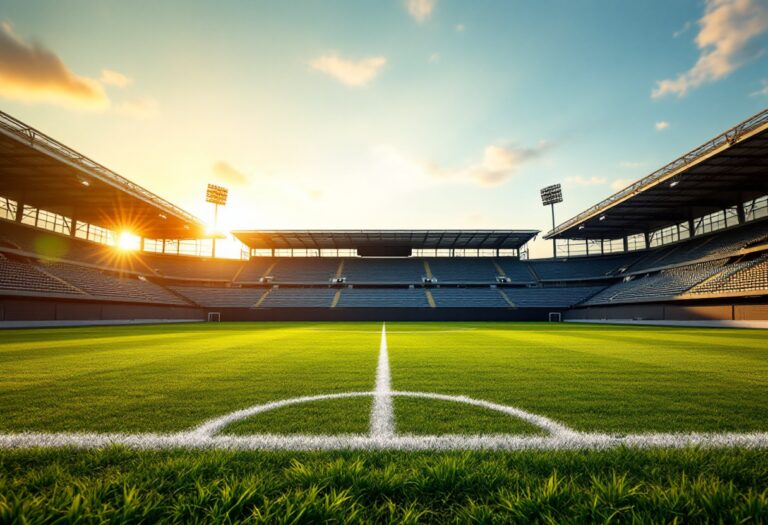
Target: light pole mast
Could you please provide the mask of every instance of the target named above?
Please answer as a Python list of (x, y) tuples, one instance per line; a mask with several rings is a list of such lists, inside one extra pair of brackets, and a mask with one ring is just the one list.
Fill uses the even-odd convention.
[(216, 239), (219, 233), (218, 230), (218, 207), (221, 205), (226, 205), (228, 194), (228, 189), (224, 187), (212, 184), (208, 184), (206, 194), (206, 202), (214, 204), (214, 229), (212, 241), (212, 257), (215, 258), (216, 254)]
[[(560, 184), (556, 184), (545, 187), (540, 190), (542, 202), (543, 206), (550, 206), (551, 210), (552, 226), (553, 231), (555, 228), (555, 219), (554, 204), (563, 202), (562, 190)], [(556, 239), (552, 238), (553, 248), (553, 258), (557, 258), (556, 249)]]

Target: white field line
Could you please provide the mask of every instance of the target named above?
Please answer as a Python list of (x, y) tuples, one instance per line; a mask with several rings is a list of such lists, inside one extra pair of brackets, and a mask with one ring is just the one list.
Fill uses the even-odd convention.
[(387, 346), (386, 331), (386, 327), (383, 323), (381, 333), (381, 337), (374, 395), (370, 420), (370, 432), (371, 436), (378, 439), (387, 438), (395, 435), (395, 426), (391, 387), (391, 380)]
[(102, 448), (116, 445), (145, 450), (176, 449), (287, 450), (400, 450), (405, 451), (426, 450), (555, 450), (604, 449), (619, 447), (644, 448), (677, 448), (690, 447), (713, 448), (768, 448), (768, 433), (744, 433), (640, 434), (621, 436), (596, 433), (576, 433), (564, 436), (468, 435), (419, 436), (406, 435), (382, 437), (359, 435), (269, 435), (235, 436), (206, 436), (193, 433), (165, 434), (97, 434), (55, 433), (0, 434), (0, 449), (15, 449), (49, 447)]
[(190, 431), (171, 434), (71, 433), (37, 433), (29, 432), (0, 434), (0, 449), (16, 449), (48, 447), (100, 448), (116, 445), (148, 450), (171, 449), (300, 450), (530, 450), (605, 449), (623, 446), (635, 448), (679, 448), (683, 447), (726, 448), (738, 447), (768, 449), (768, 432), (740, 433), (658, 433), (619, 435), (578, 432), (547, 418), (513, 407), (465, 397), (419, 392), (404, 392), (392, 391), (391, 396), (414, 397), (464, 403), (504, 413), (524, 420), (550, 432), (549, 436), (532, 436), (503, 434), (422, 436), (406, 435), (281, 435), (265, 434), (246, 436), (214, 435), (227, 425), (253, 415), (282, 407), (321, 400), (368, 396), (376, 397), (377, 392), (355, 392), (301, 397), (258, 405), (211, 420)]

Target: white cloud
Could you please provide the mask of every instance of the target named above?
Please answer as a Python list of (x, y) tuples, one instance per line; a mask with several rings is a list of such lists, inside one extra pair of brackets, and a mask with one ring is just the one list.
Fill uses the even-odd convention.
[(423, 162), (422, 165), (426, 172), (432, 176), (444, 179), (478, 183), (484, 186), (494, 186), (502, 184), (515, 175), (523, 165), (539, 158), (551, 148), (551, 144), (542, 140), (535, 147), (522, 147), (509, 142), (505, 142), (489, 145), (484, 148), (482, 161), (457, 170), (446, 169), (433, 162)]
[(747, 62), (760, 54), (761, 50), (755, 48), (753, 40), (768, 29), (768, 3), (764, 0), (706, 0), (705, 14), (699, 21), (700, 30), (695, 40), (700, 52), (699, 59), (693, 67), (675, 78), (658, 81), (652, 92), (652, 98), (658, 98), (670, 94), (681, 96), (686, 94), (689, 90), (724, 78)]
[(159, 111), (159, 103), (153, 97), (144, 97), (125, 101), (115, 104), (114, 111), (119, 114), (135, 118), (149, 118), (155, 116)]
[(632, 179), (623, 178), (613, 180), (610, 185), (614, 191), (619, 191), (625, 188), (636, 181)]
[(466, 24), (460, 23), (455, 26), (455, 30), (458, 32), (464, 32), (466, 28), (465, 25)]
[(587, 178), (580, 176), (572, 176), (564, 178), (564, 180), (567, 185), (588, 186), (601, 185), (607, 184), (607, 179), (602, 177), (598, 177), (594, 176)]
[(127, 86), (132, 83), (132, 79), (123, 74), (113, 70), (106, 69), (102, 69), (100, 79), (102, 84), (109, 85), (122, 88)]
[(111, 103), (98, 80), (78, 75), (71, 71), (57, 55), (38, 42), (27, 41), (17, 35), (9, 22), (3, 20), (0, 24), (0, 95), (13, 99), (29, 102), (45, 102), (86, 109), (106, 109)]
[(310, 65), (313, 69), (329, 75), (346, 85), (356, 87), (366, 86), (377, 75), (387, 62), (386, 58), (381, 56), (365, 58), (357, 61), (342, 58), (336, 53), (327, 53), (313, 60)]
[(623, 161), (619, 163), (620, 167), (628, 169), (633, 169), (638, 168), (642, 166), (642, 163), (638, 162), (630, 161)]
[(755, 91), (750, 94), (752, 96), (768, 96), (768, 80), (761, 80), (762, 88)]
[(436, 5), (437, 0), (405, 0), (405, 6), (409, 14), (419, 23), (425, 22), (431, 15)]
[(499, 142), (486, 146), (483, 150), (481, 159), (457, 168), (447, 167), (431, 160), (418, 160), (413, 157), (403, 153), (391, 145), (378, 145), (371, 149), (376, 159), (370, 171), (381, 175), (389, 184), (396, 187), (405, 186), (422, 189), (428, 188), (439, 184), (468, 184), (493, 187), (500, 185), (516, 175), (523, 166), (542, 157), (554, 146), (550, 143), (541, 140), (537, 145), (530, 147), (522, 147), (509, 142)]
[(662, 131), (668, 129), (670, 125), (669, 122), (665, 121), (658, 121), (655, 123), (655, 127), (657, 131)]

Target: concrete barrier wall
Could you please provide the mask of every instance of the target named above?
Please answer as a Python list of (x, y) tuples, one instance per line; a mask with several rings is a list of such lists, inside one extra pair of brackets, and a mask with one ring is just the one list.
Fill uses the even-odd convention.
[(547, 321), (550, 312), (560, 312), (565, 319), (635, 319), (658, 320), (768, 320), (768, 303), (685, 304), (681, 303), (599, 306), (573, 309), (569, 311), (556, 308), (313, 308), (283, 308), (261, 309), (239, 308), (204, 308), (116, 303), (107, 303), (30, 298), (0, 297), (0, 321), (104, 320), (157, 319), (206, 319), (208, 312), (220, 312), (222, 321), (452, 321)]
[(751, 304), (728, 303), (712, 304), (681, 303), (602, 306), (598, 306), (572, 309), (565, 314), (565, 318), (570, 320), (577, 319), (626, 319), (659, 320), (702, 321), (711, 320), (768, 320), (768, 304), (755, 303)]
[(357, 308), (274, 308), (270, 309), (228, 308), (210, 308), (205, 310), (207, 318), (207, 312), (219, 312), (222, 321), (547, 321), (549, 312), (563, 313), (563, 309), (523, 308)]
[(91, 302), (42, 299), (8, 298), (0, 298), (0, 321), (41, 321), (64, 320), (116, 320), (139, 319), (205, 319), (204, 313), (201, 309), (193, 307)]

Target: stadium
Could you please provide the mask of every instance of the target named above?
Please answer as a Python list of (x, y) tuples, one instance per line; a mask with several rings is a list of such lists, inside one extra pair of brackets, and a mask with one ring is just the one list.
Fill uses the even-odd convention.
[[(763, 450), (768, 444), (765, 428), (765, 360), (750, 361), (745, 353), (764, 351), (764, 335), (742, 327), (764, 328), (768, 315), (768, 188), (762, 175), (768, 153), (768, 109), (725, 132), (546, 233), (555, 244), (558, 258), (528, 259), (526, 246), (537, 230), (236, 230), (247, 257), (238, 261), (182, 254), (184, 245), (214, 249), (203, 224), (188, 213), (7, 114), (2, 114), (0, 309), (5, 327), (39, 327), (8, 334), (2, 343), (8, 377), (19, 377), (21, 388), (5, 389), (2, 446), (6, 450), (89, 449), (191, 450), (336, 451), (556, 451), (652, 449)], [(620, 329), (554, 329), (590, 321), (623, 323)], [(536, 364), (525, 374), (508, 366), (510, 349)], [(616, 364), (604, 343), (644, 359)], [(563, 345), (571, 351), (600, 348), (584, 359), (550, 353)], [(696, 326), (741, 326), (741, 332), (710, 333)], [(160, 386), (167, 372), (187, 378), (181, 386)], [(120, 231), (139, 238), (131, 250), (121, 245)], [(257, 363), (236, 350), (243, 346), (259, 348)], [(235, 368), (263, 376), (257, 388)], [(578, 382), (600, 377), (601, 386), (585, 390)], [(101, 325), (141, 324), (114, 328), (40, 328)], [(140, 402), (125, 404), (112, 399), (119, 391)], [(659, 376), (660, 360), (674, 359), (675, 366)], [(671, 324), (684, 328), (639, 328), (631, 324)], [(726, 382), (711, 382), (716, 369)], [(712, 512), (733, 513), (727, 505)], [(159, 353), (168, 364), (153, 363)], [(536, 395), (542, 388), (553, 397)]]
[[(534, 230), (235, 230), (248, 256), (245, 260), (226, 260), (182, 254), (213, 247), (204, 224), (188, 213), (33, 128), (3, 113), (1, 124), (4, 165), (0, 189), (2, 296), (0, 319), (6, 322), (153, 320), (224, 321), (545, 321), (557, 320), (768, 321), (768, 188), (762, 175), (768, 153), (768, 111), (763, 111), (721, 134), (544, 234), (558, 244), (558, 258), (528, 260), (526, 244), (541, 232)], [(115, 243), (126, 230), (138, 239), (137, 250), (121, 250)]]
[(283, 2), (29, 2), (4, 4), (0, 21), (0, 499), (0, 524), (89, 523), (362, 523), (768, 523), (768, 80), (760, 67), (768, 47), (768, 4), (763, 0), (717, 0), (669, 2), (453, 2), (446, 0)]

